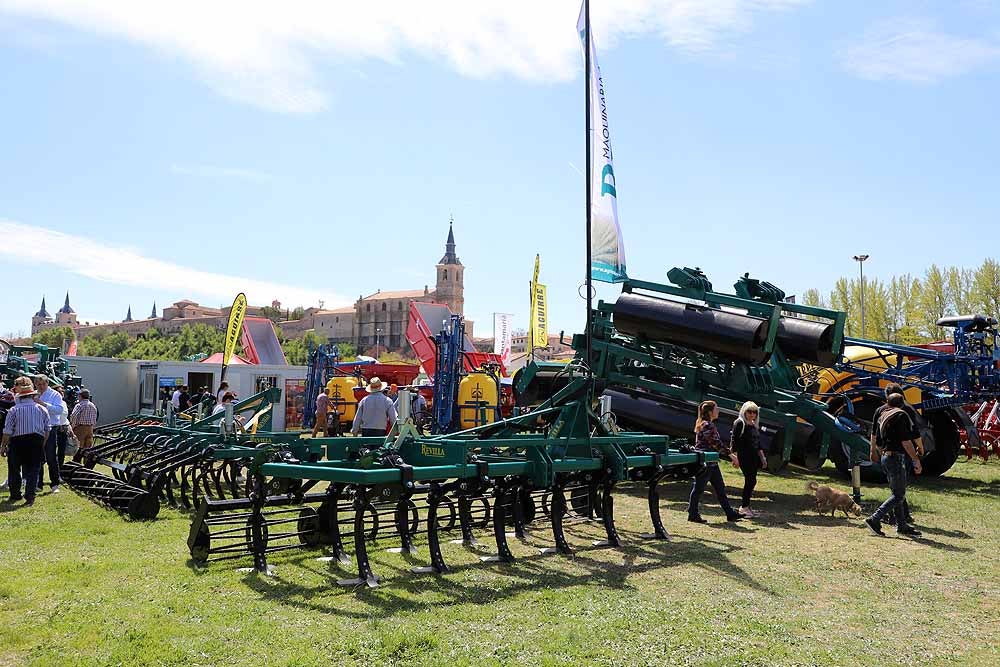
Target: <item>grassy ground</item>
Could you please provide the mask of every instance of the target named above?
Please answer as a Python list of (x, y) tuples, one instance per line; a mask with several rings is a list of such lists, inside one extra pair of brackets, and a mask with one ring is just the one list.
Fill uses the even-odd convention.
[[(375, 569), (385, 581), (377, 590), (342, 590), (331, 581), (349, 574), (314, 559), (320, 552), (286, 552), (271, 559), (278, 576), (267, 578), (237, 572), (233, 563), (217, 563), (199, 571), (188, 563), (185, 543), (190, 516), (165, 508), (154, 523), (131, 523), (71, 492), (42, 495), (33, 508), (0, 506), (0, 665), (317, 665), (321, 664), (578, 665), (1000, 664), (1000, 464), (960, 463), (943, 479), (925, 482), (912, 491), (911, 501), (926, 539), (871, 538), (859, 520), (816, 516), (803, 489), (810, 476), (763, 476), (757, 489), (762, 520), (729, 526), (706, 495), (707, 526), (683, 522), (686, 484), (671, 483), (663, 501), (671, 543), (646, 542), (638, 537), (648, 529), (644, 495), (620, 493), (616, 518), (626, 545), (622, 551), (593, 549), (588, 541), (601, 536), (600, 525), (574, 525), (569, 535), (578, 552), (572, 557), (538, 555), (550, 535), (534, 533), (527, 544), (511, 541), (518, 560), (514, 565), (481, 565), (476, 554), (448, 543), (444, 554), (454, 571), (444, 576), (410, 576), (402, 558), (373, 548)], [(884, 489), (869, 489), (871, 501), (886, 497)], [(727, 468), (731, 491), (740, 478)]]

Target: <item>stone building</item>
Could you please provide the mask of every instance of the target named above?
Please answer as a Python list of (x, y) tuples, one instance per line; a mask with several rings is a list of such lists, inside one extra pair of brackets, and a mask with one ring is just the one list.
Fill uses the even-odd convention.
[[(300, 319), (276, 322), (284, 337), (296, 338), (311, 330), (329, 342), (353, 344), (360, 353), (377, 346), (382, 350), (401, 350), (407, 348), (405, 337), (410, 301), (444, 303), (456, 314), (464, 315), (464, 267), (457, 256), (453, 227), (450, 223), (444, 254), (435, 266), (436, 282), (433, 291), (426, 285), (421, 289), (385, 291), (379, 290), (366, 296), (361, 294), (353, 305), (335, 309), (307, 308)], [(79, 322), (76, 314), (70, 306), (68, 292), (64, 306), (53, 317), (47, 312), (43, 296), (40, 310), (32, 317), (32, 335), (44, 329), (60, 326), (72, 326), (79, 340), (100, 331), (124, 331), (131, 336), (140, 335), (152, 327), (167, 335), (179, 332), (186, 324), (204, 324), (223, 331), (227, 323), (231, 307), (215, 308), (184, 299), (162, 309), (162, 317), (158, 317), (155, 302), (149, 318), (134, 320), (129, 305), (124, 321), (104, 323)], [(262, 315), (263, 307), (249, 306), (246, 312), (250, 316)], [(471, 337), (474, 323), (466, 319), (466, 331)], [(280, 310), (281, 303), (273, 302), (270, 311)]]

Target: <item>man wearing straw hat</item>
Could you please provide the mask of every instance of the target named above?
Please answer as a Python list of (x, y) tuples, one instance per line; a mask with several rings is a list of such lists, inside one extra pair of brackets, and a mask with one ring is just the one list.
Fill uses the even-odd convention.
[(373, 377), (365, 389), (369, 393), (359, 402), (352, 426), (352, 434), (367, 437), (384, 436), (390, 424), (396, 421), (397, 413), (392, 400), (384, 392), (387, 386), (377, 377)]
[(22, 478), (27, 482), (24, 497), (27, 506), (33, 505), (36, 493), (36, 483), (44, 454), (44, 443), (50, 429), (49, 415), (46, 408), (34, 401), (36, 391), (29, 378), (22, 377), (15, 380), (14, 391), (16, 398), (15, 405), (9, 411), (6, 418), (0, 443), (0, 455), (9, 456), (10, 470), (9, 486), (11, 495), (8, 501), (15, 502), (21, 499)]

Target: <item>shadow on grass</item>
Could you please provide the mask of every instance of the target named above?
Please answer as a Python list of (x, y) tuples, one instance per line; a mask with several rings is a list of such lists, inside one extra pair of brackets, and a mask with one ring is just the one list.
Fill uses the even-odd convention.
[[(484, 604), (509, 599), (531, 591), (596, 585), (615, 590), (632, 590), (631, 576), (680, 565), (691, 565), (733, 580), (756, 591), (776, 596), (776, 592), (758, 582), (730, 559), (730, 554), (741, 551), (740, 547), (709, 539), (674, 538), (670, 541), (646, 541), (630, 531), (619, 531), (628, 544), (615, 551), (622, 556), (622, 563), (613, 563), (592, 557), (598, 552), (608, 552), (604, 547), (576, 547), (570, 555), (545, 555), (538, 553), (519, 557), (512, 563), (466, 563), (450, 566), (446, 575), (414, 575), (407, 566), (418, 559), (403, 558), (393, 563), (380, 563), (376, 566), (384, 576), (384, 586), (374, 589), (363, 587), (340, 589), (334, 588), (330, 569), (318, 566), (314, 555), (304, 555), (287, 560), (282, 565), (298, 567), (325, 579), (326, 584), (309, 586), (282, 579), (280, 575), (266, 578), (250, 572), (242, 581), (264, 599), (297, 608), (355, 618), (390, 617), (397, 614), (427, 609), (427, 595), (436, 597), (433, 605)], [(483, 583), (464, 581), (455, 576), (473, 570), (500, 572), (508, 579), (499, 586), (494, 579)], [(371, 606), (363, 610), (345, 609), (335, 601), (345, 595), (352, 595)], [(344, 568), (344, 573), (354, 566), (353, 562)], [(561, 564), (579, 571), (566, 571)], [(530, 537), (524, 544), (534, 546)]]

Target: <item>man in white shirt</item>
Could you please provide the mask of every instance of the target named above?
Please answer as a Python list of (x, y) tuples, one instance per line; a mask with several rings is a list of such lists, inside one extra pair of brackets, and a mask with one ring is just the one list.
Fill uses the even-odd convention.
[[(49, 386), (48, 378), (43, 375), (36, 375), (32, 380), (37, 393), (34, 398), (34, 402), (42, 406), (48, 414), (49, 422), (52, 427), (48, 432), (45, 444), (45, 462), (48, 466), (50, 486), (53, 493), (58, 493), (61, 482), (58, 452), (58, 426), (62, 421), (67, 409), (66, 405), (59, 393)], [(43, 491), (44, 466), (40, 466), (37, 481), (37, 491)]]
[(174, 412), (180, 412), (180, 399), (181, 391), (179, 387), (171, 394), (171, 403), (173, 407)]

